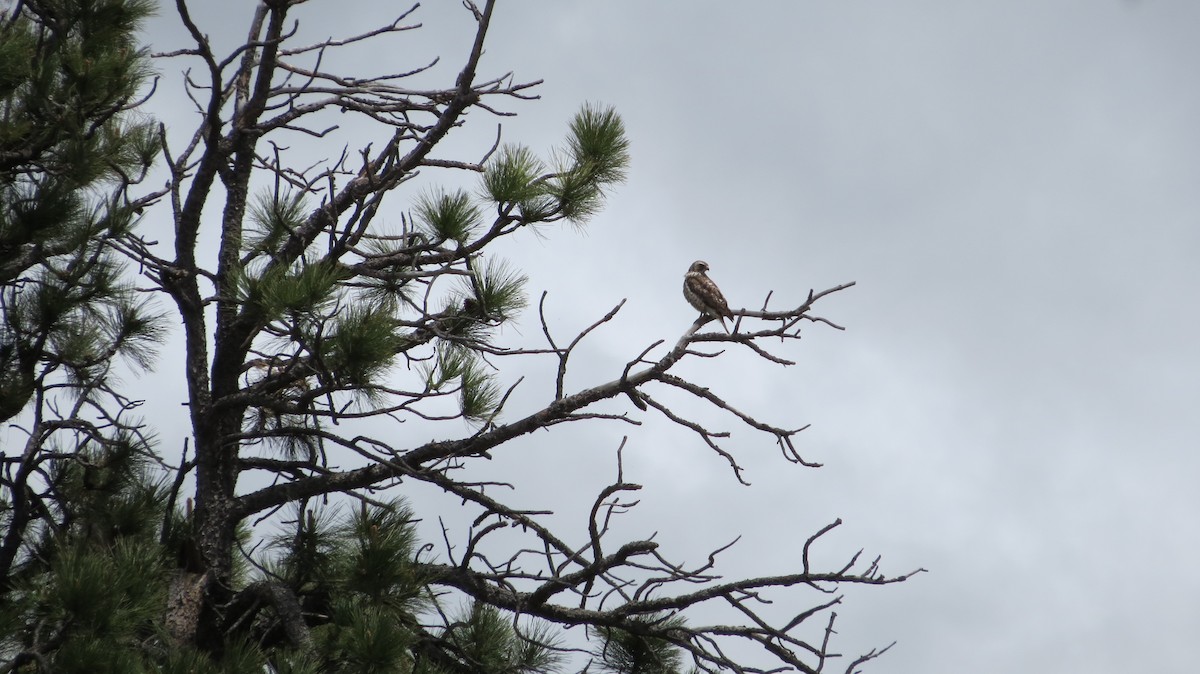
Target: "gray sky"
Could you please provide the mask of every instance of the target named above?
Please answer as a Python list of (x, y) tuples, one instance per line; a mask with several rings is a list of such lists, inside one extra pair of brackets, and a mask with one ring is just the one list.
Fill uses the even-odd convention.
[[(1200, 622), (1200, 581), (1187, 564), (1199, 553), (1200, 400), (1197, 295), (1200, 283), (1200, 169), (1199, 4), (1186, 0), (688, 2), (525, 0), (500, 3), (480, 74), (544, 80), (540, 101), (510, 105), (503, 138), (546, 152), (563, 137), (569, 117), (587, 100), (616, 106), (633, 141), (631, 173), (583, 233), (569, 228), (521, 238), (502, 252), (529, 275), (533, 299), (545, 288), (560, 337), (588, 325), (625, 297), (623, 312), (589, 341), (568, 383), (577, 388), (615, 378), (626, 361), (657, 338), (674, 342), (695, 317), (678, 290), (689, 262), (702, 257), (734, 307), (758, 308), (769, 289), (780, 304), (797, 305), (809, 291), (855, 280), (857, 287), (822, 300), (815, 312), (849, 328), (843, 333), (814, 326), (801, 344), (781, 352), (798, 363), (785, 370), (739, 352), (680, 368), (739, 407), (784, 426), (814, 425), (800, 436), (801, 453), (826, 466), (814, 471), (786, 464), (768, 439), (741, 431), (731, 444), (754, 486), (739, 486), (723, 462), (694, 437), (665, 424), (596, 427), (521, 442), (489, 466), (526, 489), (519, 498), (579, 523), (597, 489), (614, 476), (614, 449), (626, 433), (626, 478), (644, 485), (642, 503), (624, 523), (631, 536), (657, 531), (668, 555), (692, 562), (741, 533), (744, 539), (724, 559), (727, 578), (794, 571), (803, 539), (836, 516), (846, 521), (823, 548), (831, 565), (862, 547), (892, 575), (923, 566), (931, 571), (901, 585), (851, 593), (839, 612), (842, 651), (849, 653), (900, 641), (867, 671), (950, 673), (1192, 671)], [(448, 86), (466, 53), (471, 21), (456, 1), (433, 0), (415, 16), (426, 25), (362, 59), (362, 75), (409, 69), (441, 54), (434, 76)], [(311, 41), (367, 30), (384, 18), (383, 9), (314, 0), (295, 11)], [(477, 113), (437, 156), (474, 160), (489, 146), (497, 120)], [(164, 394), (148, 406), (155, 418), (179, 418), (161, 432), (167, 444), (182, 438), (181, 372), (160, 371)], [(207, 32), (240, 40), (251, 3), (224, 1), (200, 21)], [(513, 416), (545, 402), (553, 383), (553, 369), (521, 366), (528, 379), (513, 403)], [(184, 47), (172, 9), (166, 6), (146, 36), (156, 51)], [(182, 128), (193, 119), (166, 85), (153, 111)], [(513, 343), (538, 343), (541, 328), (532, 312), (504, 336)], [(163, 75), (174, 79), (178, 64), (162, 62)]]

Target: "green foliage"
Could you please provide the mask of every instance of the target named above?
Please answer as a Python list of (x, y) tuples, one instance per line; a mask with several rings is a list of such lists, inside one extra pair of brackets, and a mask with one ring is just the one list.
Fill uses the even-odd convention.
[(259, 277), (243, 271), (236, 280), (240, 300), (253, 307), (267, 320), (273, 320), (290, 315), (302, 314), (311, 316), (318, 314), (335, 300), (341, 274), (336, 265), (324, 262), (309, 263), (303, 261), (291, 268), (278, 265), (268, 266)]
[(411, 662), (412, 632), (399, 622), (394, 612), (380, 605), (365, 603), (356, 598), (336, 599), (332, 614), (336, 627), (324, 631), (321, 641), (320, 651), (335, 664), (334, 671), (349, 674), (373, 674), (387, 672), (404, 671)]
[(349, 602), (355, 607), (369, 605), (383, 607), (399, 616), (410, 616), (427, 606), (420, 593), (427, 578), (418, 575), (412, 563), (419, 543), (413, 525), (414, 513), (402, 499), (377, 506), (364, 506), (340, 521), (329, 511), (309, 510), (299, 517), (294, 531), (274, 537), (272, 547), (280, 552), (272, 565), (272, 574), (309, 595)]
[(391, 303), (396, 306), (412, 306), (416, 292), (413, 274), (419, 272), (413, 264), (412, 247), (429, 245), (424, 232), (410, 230), (406, 227), (399, 232), (383, 231), (365, 234), (358, 247), (364, 254), (375, 261), (375, 268), (379, 273), (368, 276), (361, 276), (353, 280), (356, 297), (362, 301), (374, 303)]
[(523, 289), (527, 278), (502, 261), (490, 259), (484, 264), (475, 266), (470, 277), (461, 282), (452, 299), (440, 315), (436, 328), (438, 336), (442, 338), (433, 363), (425, 369), (427, 387), (433, 391), (443, 391), (449, 386), (457, 386), (461, 415), (469, 421), (486, 423), (494, 416), (503, 395), (487, 365), (473, 348), (476, 343), (484, 339), (493, 327), (513, 317), (527, 305)]
[(332, 591), (334, 580), (333, 562), (343, 541), (340, 533), (333, 528), (333, 520), (331, 511), (302, 510), (299, 504), (296, 509), (296, 531), (277, 535), (273, 540), (273, 548), (281, 551), (278, 559), (272, 564), (271, 573), (290, 585), (310, 593), (318, 591), (327, 595)]
[(626, 170), (629, 160), (629, 144), (622, 121), (613, 107), (600, 109), (592, 105), (586, 105), (571, 122), (568, 143), (570, 157), (574, 166), (591, 177), (598, 186), (621, 182), (626, 178)]
[[(105, 134), (104, 146), (113, 156), (117, 166), (128, 166), (149, 167), (155, 162), (162, 150), (162, 141), (153, 119), (132, 109), (116, 119), (115, 123), (102, 127), (101, 132)], [(110, 204), (109, 211), (114, 210), (114, 206)]]
[(0, 654), (13, 654), (47, 642), (60, 645), (44, 657), (54, 672), (147, 672), (140, 649), (113, 644), (136, 644), (153, 634), (164, 609), (168, 560), (158, 540), (158, 526), (166, 509), (166, 492), (148, 469), (145, 442), (133, 436), (120, 434), (111, 442), (72, 454), (64, 452), (48, 466), (49, 479), (60, 495), (55, 519), (60, 525), (40, 528), (41, 539), (27, 548), (16, 564), (13, 586), (0, 603), (0, 612), (12, 618), (12, 622), (0, 624)]
[(223, 674), (260, 674), (265, 671), (267, 657), (259, 645), (244, 637), (235, 636), (227, 641), (225, 648), (218, 660), (219, 666), (218, 670)]
[(442, 239), (456, 241), (462, 244), (466, 243), (470, 235), (480, 224), (480, 210), (468, 193), (462, 190), (449, 193), (441, 190), (420, 196), (416, 208), (417, 219), (429, 232)]
[(556, 169), (548, 174), (544, 165), (526, 148), (519, 146), (505, 146), (489, 164), (484, 175), (484, 192), (493, 201), (504, 207), (510, 205), (518, 209), (522, 219), (530, 223), (563, 219), (579, 224), (584, 222), (600, 208), (610, 185), (625, 180), (629, 158), (629, 144), (622, 121), (614, 109), (585, 105), (572, 120), (565, 149), (557, 154)]
[(538, 623), (522, 628), (520, 633), (513, 619), (493, 607), (473, 602), (463, 617), (444, 630), (443, 637), (451, 644), (458, 659), (470, 671), (482, 674), (549, 674), (558, 670), (564, 659), (561, 652), (556, 650), (558, 643), (544, 623)]
[(629, 159), (629, 145), (621, 119), (612, 108), (599, 109), (589, 105), (584, 107), (571, 122), (566, 162), (559, 170), (557, 178), (550, 183), (550, 193), (557, 199), (561, 213), (566, 219), (577, 222), (585, 221), (599, 209), (603, 202), (607, 186), (624, 180)]
[(405, 343), (404, 337), (399, 334), (392, 306), (388, 303), (369, 304), (357, 303), (345, 307), (331, 320), (331, 325), (322, 340), (322, 363), (336, 378), (338, 382), (348, 386), (362, 388), (374, 383), (376, 378), (388, 369), (396, 355)]
[(271, 674), (328, 674), (329, 669), (325, 668), (315, 656), (307, 656), (291, 652), (285, 653), (281, 652), (273, 654), (271, 661)]
[(485, 169), (483, 179), (485, 192), (490, 199), (499, 204), (523, 204), (535, 202), (545, 195), (545, 189), (539, 179), (545, 168), (543, 162), (527, 147), (516, 145), (503, 146)]
[[(185, 646), (173, 646), (167, 649), (160, 655), (143, 659), (144, 671), (156, 674), (264, 674), (272, 671), (268, 667), (268, 655), (255, 644), (243, 638), (233, 637), (229, 642), (224, 652), (215, 658), (210, 654)], [(304, 669), (278, 669), (276, 674), (301, 674)]]
[(77, 637), (67, 641), (54, 655), (52, 672), (67, 674), (134, 674), (153, 671), (145, 666), (139, 654), (129, 649), (113, 648), (111, 637), (106, 635), (102, 637)]
[(434, 365), (427, 373), (427, 386), (434, 391), (444, 390), (448, 386), (457, 386), (460, 412), (466, 420), (474, 422), (487, 422), (494, 416), (502, 396), (500, 389), (477, 354), (464, 347), (447, 342), (440, 348)]
[(467, 361), (461, 375), (460, 404), (461, 412), (467, 420), (477, 422), (487, 422), (496, 414), (501, 398), (500, 387), (485, 369), (485, 365), (477, 357)]
[(40, 614), (77, 634), (99, 637), (116, 637), (133, 634), (161, 614), (164, 605), (163, 594), (164, 567), (155, 542), (147, 540), (136, 541), (122, 538), (106, 549), (78, 543), (60, 548), (49, 570), (50, 583), (40, 588)]
[(123, 356), (142, 368), (147, 370), (152, 368), (159, 344), (165, 340), (165, 316), (154, 308), (148, 301), (132, 301), (115, 304), (109, 308), (109, 313), (101, 324), (108, 327), (108, 335), (115, 346), (117, 354)]
[[(411, 662), (418, 615), (429, 607), (424, 591), (430, 579), (417, 572), (414, 561), (418, 545), (412, 510), (400, 499), (375, 506), (364, 505), (340, 520), (329, 514), (309, 510), (297, 523), (296, 532), (275, 538), (275, 548), (282, 551), (272, 570), (289, 583), (313, 610), (328, 617), (328, 622), (314, 631), (320, 655), (331, 667), (320, 671), (353, 672), (379, 672), (406, 671)], [(289, 659), (283, 671), (310, 671), (314, 664), (307, 659)]]
[[(383, 278), (367, 277), (359, 280), (356, 299), (373, 304), (383, 304), (398, 305), (411, 303), (415, 294), (409, 284), (408, 279), (388, 276)], [(395, 271), (403, 271), (397, 267)]]
[(252, 253), (262, 252), (273, 253), (285, 239), (299, 228), (307, 214), (307, 206), (301, 193), (280, 193), (274, 191), (258, 194), (252, 201), (248, 209), (247, 216), (250, 231), (243, 243), (246, 250)]
[(415, 555), (418, 541), (413, 524), (416, 516), (404, 502), (399, 500), (382, 507), (364, 505), (343, 525), (338, 536), (341, 541), (334, 564), (345, 591), (364, 597), (373, 603), (408, 612), (415, 612), (423, 605), (419, 598), (422, 584), (411, 563)]
[(145, 54), (134, 43), (134, 31), (155, 6), (146, 0), (44, 0), (10, 5), (0, 16), (5, 31), (0, 43), (0, 315), (0, 420), (12, 419), (31, 400), (41, 375), (63, 370), (72, 385), (89, 387), (101, 383), (108, 370), (104, 362), (118, 354), (145, 368), (151, 361), (153, 344), (161, 338), (161, 320), (122, 283), (108, 242), (130, 233), (139, 208), (129, 203), (127, 189), (142, 179), (161, 149), (154, 123), (127, 110), (150, 71)]
[[(118, 148), (130, 141), (121, 132), (121, 109), (133, 98), (149, 72), (147, 61), (134, 42), (134, 34), (141, 21), (151, 14), (155, 4), (146, 0), (45, 0), (36, 4), (41, 15), (21, 11), (5, 29), (0, 70), (0, 94), (8, 103), (0, 111), (0, 151), (26, 151), (25, 157), (39, 160), (39, 171), (76, 187), (112, 177), (128, 165)], [(0, 175), (26, 172), (25, 164), (2, 164)], [(132, 148), (138, 148), (150, 134), (140, 133)]]
[(63, 452), (63, 457), (49, 462), (50, 478), (62, 496), (65, 508), (63, 519), (75, 524), (68, 532), (75, 538), (99, 544), (107, 544), (117, 540), (153, 538), (157, 530), (157, 524), (165, 513), (165, 492), (160, 480), (154, 476), (148, 465), (148, 459), (151, 449), (144, 439), (128, 433), (120, 433), (98, 449), (85, 449), (74, 454)]
[[(0, 40), (0, 97), (9, 98), (24, 84), (30, 80), (36, 63), (37, 45), (36, 37), (26, 22), (18, 22), (7, 31), (4, 40)], [(11, 143), (22, 137), (27, 125), (15, 125), (0, 125), (0, 143)]]
[[(683, 660), (681, 651), (667, 640), (616, 628), (600, 627), (594, 629), (601, 638), (601, 643), (593, 653), (594, 662), (599, 671), (615, 674), (680, 674)], [(659, 617), (643, 618), (640, 622), (659, 631), (666, 631), (684, 625), (681, 617)]]
[[(0, 654), (22, 652), (39, 640), (53, 639), (57, 648), (43, 656), (55, 672), (145, 672), (205, 674), (276, 672), (280, 674), (407, 672), (434, 674), (468, 671), (484, 674), (548, 674), (561, 671), (566, 659), (555, 634), (547, 623), (522, 620), (483, 603), (471, 603), (439, 630), (421, 626), (436, 614), (429, 589), (436, 580), (415, 563), (420, 547), (413, 510), (401, 499), (352, 509), (337, 518), (333, 509), (297, 510), (296, 529), (273, 539), (274, 560), (238, 584), (265, 578), (283, 582), (317, 621), (311, 628), (314, 650), (308, 654), (267, 642), (261, 628), (271, 624), (269, 607), (244, 638), (231, 639), (218, 655), (170, 644), (160, 629), (169, 570), (177, 564), (174, 553), (190, 535), (190, 518), (174, 515), (171, 534), (160, 544), (157, 527), (165, 510), (166, 494), (148, 475), (146, 460), (131, 441), (121, 449), (61, 460), (55, 467), (55, 481), (70, 497), (72, 526), (51, 537), (47, 546), (28, 560), (21, 587), (0, 601)], [(634, 674), (678, 673), (680, 654), (664, 641), (606, 628), (599, 633), (608, 644), (596, 652), (596, 664), (604, 671)], [(658, 630), (680, 623), (646, 620)], [(250, 549), (248, 531), (241, 531), (244, 549)], [(439, 655), (431, 659), (430, 645), (436, 643)]]
[(161, 664), (161, 674), (223, 674), (217, 664), (212, 661), (209, 656), (193, 648), (177, 647), (169, 650)]
[(472, 278), (472, 288), (465, 288), (464, 293), (474, 289), (476, 308), (484, 318), (500, 321), (509, 319), (528, 305), (523, 288), (528, 279), (505, 262), (491, 257), (487, 262), (482, 271), (476, 270)]

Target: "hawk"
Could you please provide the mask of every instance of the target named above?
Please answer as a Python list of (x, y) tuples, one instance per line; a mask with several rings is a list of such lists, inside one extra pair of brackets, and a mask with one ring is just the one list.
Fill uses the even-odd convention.
[(724, 319), (733, 319), (733, 315), (724, 297), (718, 287), (705, 273), (709, 269), (709, 265), (703, 261), (695, 261), (690, 267), (684, 278), (683, 293), (688, 302), (705, 316), (720, 320), (725, 331), (730, 332)]

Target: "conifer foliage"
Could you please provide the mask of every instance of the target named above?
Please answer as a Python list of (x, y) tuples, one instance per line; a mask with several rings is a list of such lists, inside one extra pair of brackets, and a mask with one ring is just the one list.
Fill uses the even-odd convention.
[(0, 316), (0, 422), (5, 422), (0, 468), (0, 662), (23, 671), (115, 671), (139, 657), (133, 650), (97, 658), (116, 639), (131, 638), (162, 611), (160, 588), (167, 570), (159, 561), (158, 527), (166, 513), (163, 488), (145, 464), (151, 455), (148, 440), (130, 416), (137, 403), (114, 389), (113, 364), (149, 367), (163, 330), (162, 320), (134, 290), (115, 242), (131, 233), (140, 212), (162, 195), (149, 192), (132, 195), (161, 150), (155, 127), (135, 111), (148, 73), (147, 57), (136, 45), (133, 30), (151, 9), (150, 3), (135, 1), (85, 2), (33, 0), (7, 4), (0, 16)]
[[(734, 481), (744, 480), (726, 424), (730, 420), (779, 447), (784, 461), (811, 467), (792, 442), (799, 431), (761, 421), (671, 370), (715, 341), (746, 347), (768, 365), (790, 363), (766, 345), (795, 345), (802, 328), (840, 328), (811, 312), (816, 302), (853, 284), (812, 292), (794, 309), (739, 310), (732, 334), (705, 332), (702, 316), (673, 343), (652, 343), (600, 385), (570, 389), (568, 362), (582, 339), (615, 320), (620, 304), (570, 339), (555, 336), (543, 294), (538, 341), (516, 345), (500, 341), (500, 326), (530, 313), (524, 274), (497, 253), (496, 242), (587, 222), (626, 175), (630, 149), (621, 118), (613, 108), (587, 103), (566, 125), (561, 146), (545, 155), (503, 138), (466, 161), (441, 154), (444, 139), (485, 114), (503, 119), (536, 89), (483, 59), (495, 1), (461, 3), (475, 34), (451, 74), (436, 64), (392, 74), (333, 72), (327, 64), (371, 61), (333, 57), (400, 43), (418, 24), (418, 6), (366, 33), (314, 40), (303, 28), (310, 2), (265, 0), (252, 10), (242, 45), (222, 54), (208, 34), (225, 30), (180, 0), (172, 8), (191, 40), (158, 55), (160, 71), (179, 73), (200, 123), (185, 131), (157, 125), (138, 112), (149, 71), (134, 32), (153, 7), (141, 0), (27, 0), (6, 5), (0, 28), (0, 311), (0, 417), (25, 444), (0, 453), (0, 672), (333, 673), (493, 674), (829, 671), (837, 661), (830, 644), (840, 586), (899, 583), (856, 556), (831, 571), (815, 570), (807, 554), (838, 522), (811, 535), (793, 573), (727, 581), (715, 569), (718, 550), (700, 566), (688, 565), (651, 540), (619, 541), (611, 522), (634, 506), (618, 449), (612, 483), (590, 498), (591, 518), (577, 530), (563, 529), (547, 510), (530, 510), (505, 502), (502, 482), (478, 478), (490, 459), (524, 436), (568, 424), (666, 422), (727, 463)], [(151, 367), (169, 322), (183, 362), (160, 362), (187, 382), (180, 420), (188, 429), (184, 453), (155, 443), (154, 424), (137, 419), (137, 396), (117, 385), (115, 369)], [(504, 365), (515, 358), (544, 362), (554, 393), (532, 409), (515, 409)], [(405, 496), (412, 484), (451, 496), (476, 519), (463, 529), (443, 523), (440, 541), (421, 538), (440, 514)], [(710, 407), (711, 418), (689, 420), (667, 403), (681, 394)], [(167, 177), (160, 192), (141, 187), (151, 169)], [(847, 673), (883, 652), (874, 649), (846, 664)]]
[(128, 190), (142, 180), (159, 151), (157, 130), (130, 110), (147, 74), (147, 60), (135, 44), (132, 30), (151, 8), (147, 2), (74, 2), (21, 2), (5, 16), (0, 31), (0, 308), (0, 420), (10, 420), (46, 390), (47, 381), (66, 377), (74, 387), (103, 388), (108, 361), (119, 354), (146, 365), (160, 325), (128, 287), (108, 243), (127, 234), (142, 208), (157, 195), (133, 199)]

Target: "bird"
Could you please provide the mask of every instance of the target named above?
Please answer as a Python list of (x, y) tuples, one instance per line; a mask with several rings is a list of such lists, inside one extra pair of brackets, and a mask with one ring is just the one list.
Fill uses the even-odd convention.
[(685, 275), (683, 287), (683, 293), (686, 300), (703, 315), (720, 320), (723, 328), (729, 333), (729, 329), (725, 322), (725, 318), (733, 319), (733, 315), (723, 295), (717, 286), (706, 274), (709, 269), (708, 263), (699, 260), (692, 263)]

